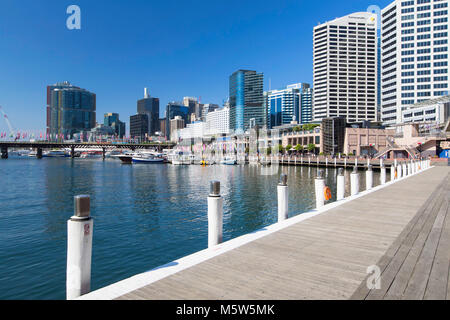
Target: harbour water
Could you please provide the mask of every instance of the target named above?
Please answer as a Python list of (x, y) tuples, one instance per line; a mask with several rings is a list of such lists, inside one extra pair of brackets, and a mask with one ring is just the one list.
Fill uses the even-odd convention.
[[(91, 197), (91, 212), (94, 222), (91, 290), (95, 290), (110, 284), (167, 263), (207, 247), (207, 196), (209, 192), (209, 181), (218, 179), (221, 183), (221, 193), (224, 198), (224, 241), (255, 231), (277, 222), (277, 198), (276, 187), (281, 173), (287, 173), (290, 190), (289, 201), (289, 216), (298, 215), (315, 207), (314, 184), (317, 168), (299, 167), (275, 167), (269, 170), (258, 166), (177, 166), (162, 164), (123, 165), (117, 160), (51, 158), (39, 160), (30, 158), (11, 158), (0, 162), (0, 299), (65, 299), (67, 228), (67, 221), (73, 213), (73, 196), (88, 193)], [(336, 170), (329, 167), (326, 171), (326, 184), (330, 187), (335, 200)], [(360, 189), (365, 190), (365, 175), (360, 173)], [(374, 185), (379, 185), (379, 174), (374, 172)], [(348, 182), (350, 171), (346, 171)]]

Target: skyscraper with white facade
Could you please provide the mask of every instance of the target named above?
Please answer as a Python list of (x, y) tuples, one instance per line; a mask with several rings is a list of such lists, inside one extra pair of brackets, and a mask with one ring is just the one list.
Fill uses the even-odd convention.
[(377, 20), (376, 14), (365, 12), (355, 13), (314, 27), (314, 68), (314, 100), (313, 115), (314, 121), (320, 121), (324, 118), (344, 116), (347, 122), (360, 122), (366, 120), (376, 121), (377, 117), (377, 38), (376, 34)]
[(225, 107), (208, 113), (206, 116), (206, 127), (207, 133), (211, 135), (222, 134), (230, 134), (230, 126), (229, 122), (230, 116), (230, 107)]
[(382, 72), (382, 92), (381, 119), (385, 125), (392, 125), (400, 123), (402, 118), (402, 110), (413, 104), (448, 94), (449, 81), (448, 66), (449, 62), (448, 51), (448, 0), (396, 0), (383, 9), (381, 13), (382, 33), (382, 60), (381, 64)]

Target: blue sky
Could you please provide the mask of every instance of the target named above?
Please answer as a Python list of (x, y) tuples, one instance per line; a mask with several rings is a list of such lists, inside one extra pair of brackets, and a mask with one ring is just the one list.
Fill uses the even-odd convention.
[[(97, 122), (103, 122), (104, 112), (118, 112), (128, 128), (129, 116), (136, 113), (136, 101), (143, 96), (143, 88), (148, 87), (152, 96), (159, 97), (162, 116), (168, 101), (181, 101), (184, 96), (201, 97), (201, 102), (222, 104), (228, 93), (228, 76), (239, 68), (256, 70), (265, 74), (265, 89), (269, 89), (269, 77), (273, 89), (297, 82), (312, 82), (312, 32), (315, 25), (355, 12), (364, 11), (371, 5), (385, 6), (392, 1), (341, 0), (292, 1), (228, 0), (153, 1), (149, 0), (70, 0), (0, 0), (0, 102), (15, 128), (21, 130), (43, 130), (45, 125), (46, 85), (66, 80), (97, 94)], [(81, 9), (81, 30), (66, 29), (67, 7), (76, 3)], [(7, 131), (6, 123), (0, 119), (0, 132)]]

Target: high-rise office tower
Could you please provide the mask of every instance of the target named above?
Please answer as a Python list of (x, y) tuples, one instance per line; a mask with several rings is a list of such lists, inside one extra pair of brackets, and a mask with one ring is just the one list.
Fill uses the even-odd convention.
[[(311, 112), (312, 110), (312, 104), (311, 106), (312, 97), (307, 95), (308, 89), (310, 89), (310, 85), (306, 83), (298, 83), (296, 84), (288, 85), (285, 89), (268, 91), (264, 96), (267, 100), (265, 104), (267, 107), (267, 124), (268, 128), (289, 124), (295, 119), (296, 121), (301, 122), (302, 108), (302, 101), (304, 109), (303, 112), (306, 117), (308, 107)], [(302, 94), (303, 96), (303, 102), (302, 99)]]
[(376, 107), (377, 95), (377, 39), (376, 35), (377, 19), (376, 13), (359, 12), (318, 25), (314, 29), (314, 105), (313, 110), (315, 122), (328, 117), (345, 117), (347, 122), (351, 123), (377, 119)]
[(306, 85), (300, 92), (300, 102), (299, 119), (297, 119), (300, 125), (301, 124), (307, 124), (313, 121), (313, 89), (309, 87), (309, 84), (307, 88)]
[(392, 125), (400, 123), (402, 118), (402, 110), (413, 104), (448, 94), (449, 80), (448, 66), (450, 61), (448, 55), (448, 9), (449, 1), (429, 0), (396, 0), (381, 11), (382, 29), (381, 35), (382, 43), (382, 85), (381, 120), (386, 125)]
[(119, 120), (119, 114), (115, 113), (107, 113), (105, 114), (104, 115), (104, 125), (107, 126), (112, 127), (115, 133), (119, 138), (123, 138), (125, 134), (125, 130), (126, 128), (125, 123)]
[(58, 83), (47, 87), (47, 131), (51, 139), (59, 139), (62, 135), (71, 137), (76, 133), (84, 131), (88, 131), (95, 127), (96, 121), (96, 95), (84, 89), (72, 85), (67, 81), (62, 83)]
[(176, 116), (180, 116), (184, 121), (184, 125), (185, 125), (190, 122), (189, 121), (190, 114), (189, 111), (190, 111), (188, 106), (183, 105), (182, 103), (176, 102), (169, 102), (166, 107), (166, 113), (165, 117), (166, 121), (166, 137), (169, 141), (171, 133), (170, 126), (170, 121), (174, 119)]
[(243, 132), (250, 128), (252, 123), (264, 128), (267, 124), (266, 113), (264, 108), (263, 81), (264, 75), (255, 71), (247, 70), (238, 70), (231, 75), (229, 79), (230, 123), (230, 129), (236, 132)]
[(194, 97), (184, 97), (183, 100), (183, 105), (188, 107), (189, 109), (189, 123), (193, 122), (194, 118), (198, 120), (202, 117), (202, 109), (203, 105), (199, 103), (198, 99)]
[(148, 115), (144, 113), (145, 114), (138, 114), (130, 116), (130, 134), (131, 138), (135, 139), (139, 138), (142, 141), (146, 140), (147, 137), (148, 139), (148, 123), (149, 125)]
[(148, 118), (148, 130), (147, 134), (150, 136), (154, 135), (159, 129), (159, 98), (150, 97), (147, 87), (144, 90), (144, 98), (137, 101), (137, 114), (146, 114)]

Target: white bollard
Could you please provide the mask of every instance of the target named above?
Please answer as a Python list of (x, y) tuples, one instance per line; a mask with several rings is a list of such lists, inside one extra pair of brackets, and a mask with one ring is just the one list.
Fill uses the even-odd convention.
[(380, 184), (383, 185), (386, 183), (386, 168), (383, 163), (381, 166), (380, 177)]
[(317, 209), (325, 205), (325, 201), (324, 191), (325, 187), (324, 172), (323, 170), (318, 170), (317, 178), (315, 180), (315, 187), (316, 203), (316, 207)]
[(391, 175), (391, 181), (394, 181), (395, 179), (395, 175), (396, 169), (394, 165), (391, 165), (390, 173)]
[(346, 169), (347, 165), (347, 158), (344, 158), (344, 166)]
[(397, 167), (397, 159), (394, 159), (394, 166)]
[(220, 181), (211, 181), (210, 186), (210, 193), (208, 197), (208, 247), (210, 248), (216, 246), (222, 242), (223, 234), (223, 199), (220, 194)]
[(353, 171), (350, 176), (351, 176), (351, 196), (357, 195), (359, 192), (359, 174), (357, 170), (357, 167), (355, 166)]
[(403, 162), (402, 165), (402, 169), (403, 175), (405, 178), (408, 174), (407, 169), (406, 162)]
[(366, 190), (371, 190), (373, 187), (373, 172), (372, 167), (373, 166), (369, 165), (367, 170), (366, 173)]
[(338, 172), (337, 181), (337, 199), (338, 201), (344, 199), (345, 195), (345, 179), (344, 172), (343, 168), (339, 168)]
[(358, 164), (358, 159), (356, 156), (355, 161), (355, 165), (357, 168)]
[(381, 157), (379, 160), (380, 164), (380, 169), (383, 165), (383, 160)]
[(328, 167), (328, 158), (326, 158), (326, 167)]
[(288, 219), (288, 203), (289, 195), (287, 181), (287, 175), (285, 174), (281, 174), (280, 179), (280, 181), (277, 187), (278, 199), (278, 222), (284, 221), (284, 220)]
[(411, 162), (408, 162), (408, 175), (412, 175), (412, 169)]
[(402, 177), (402, 166), (400, 162), (397, 166), (398, 178), (399, 179), (403, 178)]
[(370, 164), (370, 158), (368, 158), (367, 161), (367, 166), (371, 165)]
[(67, 237), (68, 241), (67, 250), (67, 263), (66, 286), (66, 296), (67, 300), (75, 299), (90, 292), (91, 272), (92, 249), (93, 220), (90, 216), (90, 197), (85, 195), (82, 195), (74, 197), (75, 207), (74, 214), (67, 223), (68, 230)]
[(334, 161), (334, 165), (336, 169), (337, 166), (337, 159), (335, 156)]

